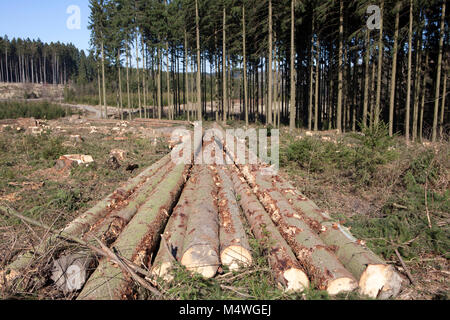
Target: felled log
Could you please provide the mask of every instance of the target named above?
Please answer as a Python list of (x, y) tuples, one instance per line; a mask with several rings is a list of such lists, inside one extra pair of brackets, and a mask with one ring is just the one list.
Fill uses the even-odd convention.
[(308, 274), (316, 283), (320, 289), (326, 290), (331, 295), (354, 290), (357, 286), (357, 282), (353, 275), (343, 266), (333, 252), (333, 247), (327, 246), (303, 219), (292, 207), (279, 191), (273, 188), (260, 172), (260, 168), (257, 166), (246, 165), (241, 167), (244, 175), (250, 183), (255, 193), (270, 215), (284, 237), (293, 249), (300, 262), (305, 268)]
[(219, 230), (218, 211), (216, 201), (217, 192), (212, 173), (209, 167), (205, 165), (198, 165), (194, 167), (191, 182), (196, 185), (196, 192), (195, 196), (186, 207), (186, 214), (189, 216), (186, 230), (186, 234), (183, 245), (183, 251), (181, 259), (181, 264), (185, 266), (188, 270), (201, 274), (204, 278), (210, 278), (214, 277), (220, 264), (219, 257)]
[(215, 167), (217, 184), (219, 190), (218, 194), (219, 201), (218, 206), (219, 210), (220, 230), (220, 258), (223, 266), (227, 266), (231, 271), (236, 271), (243, 267), (248, 267), (252, 265), (253, 261), (249, 244), (240, 216), (240, 208), (237, 202), (232, 181), (229, 176), (229, 170), (223, 166)]
[(65, 255), (54, 261), (51, 279), (52, 279), (59, 290), (65, 293), (71, 293), (80, 290), (86, 282), (90, 267), (94, 261), (94, 258), (88, 254), (80, 254)]
[(168, 162), (152, 175), (148, 177), (147, 181), (139, 188), (139, 192), (136, 192), (127, 200), (128, 204), (117, 212), (106, 217), (98, 222), (92, 227), (90, 232), (85, 235), (84, 239), (93, 239), (93, 236), (100, 238), (108, 245), (112, 244), (125, 227), (134, 216), (138, 210), (147, 200), (154, 191), (156, 187), (174, 167), (173, 162)]
[[(174, 168), (158, 186), (146, 202), (139, 210), (114, 243), (113, 248), (123, 257), (131, 261), (137, 265), (147, 265), (149, 256), (155, 250), (161, 233), (178, 198), (186, 178), (188, 167), (184, 165), (179, 165)], [(116, 300), (126, 298), (132, 294), (131, 285), (131, 279), (126, 275), (115, 265), (107, 259), (102, 259), (98, 267), (89, 279), (78, 297), (79, 300), (98, 300), (109, 299)]]
[(366, 247), (364, 242), (355, 238), (346, 227), (337, 222), (333, 221), (329, 215), (318, 207), (315, 203), (308, 199), (294, 188), (291, 184), (279, 176), (273, 179), (273, 185), (278, 187), (294, 208), (307, 220), (309, 224), (314, 226), (320, 237), (326, 244), (334, 247), (335, 253), (344, 266), (359, 280), (359, 289), (360, 293), (374, 298), (385, 299), (398, 295), (400, 291), (402, 283), (402, 279), (394, 269), (368, 248)]
[(301, 291), (309, 287), (309, 280), (304, 269), (298, 262), (292, 250), (281, 235), (269, 216), (260, 203), (247, 184), (244, 177), (239, 174), (237, 169), (230, 171), (235, 191), (240, 197), (240, 204), (251, 227), (253, 233), (263, 247), (267, 247), (268, 260), (273, 274), (276, 281), (288, 291)]
[(152, 273), (155, 277), (164, 279), (165, 281), (169, 282), (173, 281), (173, 276), (171, 273), (176, 262), (180, 262), (182, 253), (184, 240), (186, 232), (188, 217), (188, 211), (187, 207), (190, 205), (191, 199), (195, 199), (197, 186), (190, 180), (188, 180), (177, 204), (162, 235), (160, 247), (152, 266)]

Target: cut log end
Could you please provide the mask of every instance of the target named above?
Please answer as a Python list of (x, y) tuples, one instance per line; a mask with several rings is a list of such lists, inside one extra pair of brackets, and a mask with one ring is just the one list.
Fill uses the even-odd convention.
[(360, 291), (361, 294), (366, 295), (372, 298), (386, 299), (397, 296), (399, 294), (403, 280), (395, 271), (393, 267), (388, 265), (382, 264), (376, 265), (369, 265), (366, 269), (361, 276), (359, 283)]
[(215, 250), (208, 246), (196, 246), (187, 250), (183, 255), (181, 260), (181, 264), (185, 266), (189, 271), (192, 271), (201, 275), (205, 278), (212, 278), (216, 275), (219, 265), (219, 258)]
[(162, 279), (167, 282), (171, 282), (174, 280), (174, 276), (171, 273), (171, 272), (173, 268), (173, 264), (170, 262), (165, 262), (160, 265), (153, 268), (152, 273), (154, 276)]
[(232, 271), (237, 271), (244, 267), (248, 267), (252, 265), (253, 261), (251, 254), (246, 248), (237, 245), (233, 245), (226, 248), (222, 251), (221, 256), (221, 261), (223, 265), (228, 267)]
[(342, 277), (337, 279), (333, 280), (328, 283), (327, 290), (328, 294), (332, 295), (336, 295), (340, 293), (346, 292), (350, 292), (356, 289), (358, 286), (357, 282), (352, 278), (344, 277)]
[(286, 280), (287, 283), (286, 292), (302, 291), (308, 288), (310, 283), (306, 273), (299, 269), (295, 268), (291, 268), (285, 271), (284, 271), (283, 275)]

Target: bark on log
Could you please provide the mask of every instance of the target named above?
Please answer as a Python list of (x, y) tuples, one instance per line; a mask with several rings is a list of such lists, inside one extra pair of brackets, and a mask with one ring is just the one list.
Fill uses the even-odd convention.
[[(120, 253), (120, 255), (138, 265), (145, 265), (150, 254), (154, 251), (159, 239), (159, 236), (166, 223), (184, 184), (186, 178), (188, 167), (183, 165), (178, 165), (169, 174), (158, 186), (153, 194), (139, 210), (131, 221), (125, 228), (112, 247)], [(100, 260), (99, 266), (90, 278), (77, 299), (81, 300), (120, 299), (128, 297), (132, 292), (130, 287), (131, 279), (107, 259)]]
[[(70, 235), (76, 236), (80, 235), (88, 231), (91, 226), (99, 220), (103, 218), (116, 208), (119, 202), (126, 201), (144, 182), (147, 178), (153, 174), (163, 166), (168, 163), (171, 159), (170, 155), (167, 155), (137, 176), (129, 180), (104, 199), (98, 203), (91, 209), (74, 220), (60, 231)], [(16, 274), (20, 275), (22, 271), (28, 267), (36, 256), (44, 254), (47, 248), (57, 241), (57, 236), (51, 235), (48, 239), (37, 246), (35, 250), (26, 252), (18, 257), (17, 259), (7, 266), (3, 272)]]
[(188, 180), (178, 203), (173, 212), (165, 229), (158, 253), (153, 264), (152, 270), (152, 274), (157, 277), (161, 278), (168, 282), (173, 281), (173, 276), (171, 273), (175, 263), (180, 261), (186, 232), (188, 217), (186, 207), (190, 204), (190, 199), (194, 199), (196, 190), (196, 185), (190, 180)]
[(373, 298), (386, 299), (394, 297), (399, 294), (402, 283), (402, 279), (394, 269), (369, 249), (365, 246), (364, 242), (353, 237), (348, 229), (337, 222), (333, 221), (327, 213), (321, 210), (315, 203), (308, 199), (294, 188), (290, 183), (279, 176), (273, 178), (273, 186), (278, 188), (282, 192), (285, 197), (309, 224), (315, 226), (314, 229), (318, 232), (320, 237), (327, 245), (334, 246), (335, 253), (346, 269), (350, 271), (359, 281), (359, 292)]
[(241, 176), (236, 168), (230, 171), (235, 190), (240, 197), (240, 204), (251, 227), (253, 233), (263, 247), (267, 247), (268, 260), (274, 276), (275, 280), (288, 291), (302, 291), (309, 287), (309, 280), (304, 270), (300, 265), (291, 249), (282, 236), (261, 204), (246, 183), (245, 178)]
[(252, 265), (253, 261), (251, 251), (242, 221), (240, 217), (241, 211), (234, 192), (234, 188), (229, 176), (230, 171), (225, 166), (219, 166), (215, 168), (216, 176), (216, 184), (219, 190), (218, 196), (219, 200), (218, 207), (219, 207), (220, 235), (220, 258), (223, 266), (227, 266), (231, 271), (236, 271), (243, 267), (248, 267)]
[(307, 223), (302, 216), (297, 213), (279, 191), (275, 189), (265, 176), (261, 175), (259, 166), (243, 165), (242, 171), (256, 195), (269, 213), (283, 236), (290, 245), (307, 273), (320, 289), (325, 290), (331, 295), (335, 295), (339, 293), (351, 291), (357, 288), (357, 282), (353, 275), (343, 266), (333, 252), (333, 247), (326, 245), (313, 230), (314, 226)]
[(146, 181), (134, 195), (127, 200), (128, 205), (117, 212), (106, 217), (93, 226), (88, 234), (86, 234), (84, 238), (88, 240), (92, 240), (94, 235), (102, 240), (108, 246), (114, 242), (125, 227), (131, 220), (140, 208), (153, 193), (156, 187), (164, 178), (174, 168), (174, 164), (172, 162), (168, 162)]
[(183, 252), (181, 262), (188, 270), (201, 274), (204, 278), (210, 278), (214, 277), (220, 264), (219, 257), (219, 226), (217, 204), (217, 191), (213, 180), (213, 176), (209, 167), (205, 165), (198, 165), (194, 167), (191, 182), (196, 185), (196, 195), (186, 207), (186, 213), (189, 217), (183, 247)]

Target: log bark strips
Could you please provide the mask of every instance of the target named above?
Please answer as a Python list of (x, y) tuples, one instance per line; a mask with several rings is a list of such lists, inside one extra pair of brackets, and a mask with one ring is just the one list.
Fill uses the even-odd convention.
[(196, 185), (196, 190), (195, 197), (190, 201), (186, 207), (186, 213), (189, 217), (183, 247), (183, 252), (181, 262), (188, 270), (201, 274), (204, 278), (210, 278), (214, 277), (220, 264), (219, 257), (219, 227), (217, 203), (217, 191), (213, 179), (213, 175), (209, 166), (202, 165), (195, 166), (191, 177), (192, 183)]
[(147, 179), (147, 182), (139, 188), (139, 192), (135, 192), (135, 194), (127, 200), (127, 205), (116, 213), (110, 215), (103, 219), (94, 226), (89, 233), (85, 235), (85, 239), (92, 240), (94, 235), (99, 238), (108, 245), (112, 244), (117, 238), (122, 231), (135, 215), (139, 209), (154, 192), (156, 187), (174, 167), (173, 162), (168, 162), (153, 175)]
[(333, 246), (336, 255), (348, 271), (349, 270), (359, 281), (359, 292), (374, 298), (387, 299), (395, 296), (399, 294), (402, 283), (402, 279), (395, 270), (378, 256), (365, 246), (364, 242), (355, 238), (346, 227), (337, 222), (332, 220), (328, 214), (322, 210), (313, 202), (299, 192), (288, 182), (284, 178), (277, 176), (272, 181), (273, 185), (278, 187), (285, 197), (291, 204), (314, 229), (318, 232), (321, 239), (329, 246)]
[(171, 216), (163, 234), (161, 235), (162, 239), (158, 252), (152, 266), (152, 274), (156, 277), (161, 278), (168, 282), (172, 282), (174, 278), (171, 273), (176, 263), (180, 262), (182, 253), (184, 240), (186, 232), (188, 217), (186, 208), (189, 204), (191, 199), (195, 198), (196, 186), (191, 180), (188, 180), (182, 193), (180, 199)]
[(286, 242), (259, 201), (249, 187), (245, 179), (239, 172), (237, 168), (230, 170), (231, 178), (236, 192), (240, 198), (240, 204), (251, 227), (253, 234), (257, 238), (261, 245), (267, 248), (268, 260), (273, 274), (276, 281), (288, 291), (301, 291), (309, 287), (309, 280), (304, 269), (298, 262), (292, 250)]
[[(75, 236), (80, 235), (85, 232), (96, 222), (104, 217), (113, 210), (114, 210), (118, 203), (124, 201), (133, 194), (146, 179), (170, 161), (170, 154), (157, 162), (137, 176), (131, 179), (113, 192), (104, 199), (98, 203), (91, 209), (74, 220), (65, 227), (61, 232)], [(14, 271), (14, 273), (18, 274), (30, 265), (36, 256), (44, 254), (47, 248), (58, 241), (56, 235), (52, 235), (46, 240), (41, 242), (34, 251), (27, 252), (20, 256), (5, 268), (6, 272)]]
[(220, 227), (220, 258), (223, 266), (227, 266), (231, 271), (236, 271), (243, 267), (248, 267), (252, 265), (253, 261), (249, 244), (241, 218), (241, 211), (235, 195), (233, 184), (229, 176), (230, 173), (226, 166), (219, 166), (215, 168), (216, 176), (216, 184), (218, 187), (218, 200)]
[[(125, 228), (118, 238), (113, 247), (120, 255), (138, 265), (146, 264), (148, 257), (155, 249), (159, 239), (159, 235), (164, 227), (168, 219), (174, 205), (180, 194), (186, 178), (188, 167), (184, 165), (177, 165), (158, 186), (153, 194), (139, 210), (135, 216)], [(78, 298), (80, 300), (121, 299), (131, 295), (131, 279), (127, 276), (123, 274), (121, 270), (107, 259), (103, 259), (96, 270), (89, 279)]]
[(255, 193), (265, 208), (270, 214), (273, 221), (279, 228), (280, 232), (292, 248), (300, 262), (306, 270), (308, 274), (320, 289), (325, 290), (332, 295), (353, 290), (357, 288), (357, 282), (353, 275), (344, 267), (333, 252), (333, 247), (327, 246), (313, 230), (309, 224), (292, 207), (279, 191), (272, 187), (272, 184), (260, 172), (260, 168), (257, 166), (246, 165), (241, 167), (243, 173)]

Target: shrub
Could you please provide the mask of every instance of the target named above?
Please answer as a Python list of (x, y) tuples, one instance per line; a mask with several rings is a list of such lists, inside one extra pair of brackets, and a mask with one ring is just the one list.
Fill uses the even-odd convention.
[(64, 108), (59, 105), (53, 104), (46, 101), (42, 102), (15, 102), (9, 101), (7, 102), (0, 102), (0, 119), (7, 119), (28, 118), (32, 117), (38, 119), (47, 119), (49, 120), (56, 119), (67, 116), (72, 114), (71, 111)]

